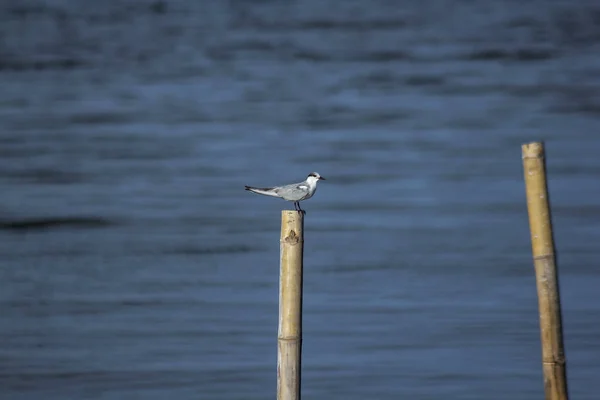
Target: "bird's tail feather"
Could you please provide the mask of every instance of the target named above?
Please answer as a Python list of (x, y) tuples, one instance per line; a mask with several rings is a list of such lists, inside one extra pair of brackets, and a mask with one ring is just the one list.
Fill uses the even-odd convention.
[(259, 188), (247, 186), (245, 186), (245, 190), (251, 191), (251, 192), (263, 195), (275, 197), (279, 197), (279, 195), (273, 191), (273, 188)]

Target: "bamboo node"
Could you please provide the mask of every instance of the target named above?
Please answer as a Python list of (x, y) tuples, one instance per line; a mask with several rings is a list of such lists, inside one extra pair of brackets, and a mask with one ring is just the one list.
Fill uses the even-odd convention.
[(540, 260), (554, 260), (554, 254), (552, 253), (548, 253), (546, 254), (538, 255), (533, 257), (534, 262), (535, 261)]
[(300, 341), (302, 337), (298, 336), (280, 336), (279, 338), (278, 336), (278, 341), (293, 342)]
[(552, 361), (543, 361), (543, 364), (550, 365), (566, 365), (566, 359), (564, 358), (560, 359), (559, 359)]

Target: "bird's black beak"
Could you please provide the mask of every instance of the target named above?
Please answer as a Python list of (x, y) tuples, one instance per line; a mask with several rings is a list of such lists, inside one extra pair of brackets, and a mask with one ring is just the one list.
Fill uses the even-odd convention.
[(323, 177), (319, 177), (318, 181), (319, 180), (327, 180)]

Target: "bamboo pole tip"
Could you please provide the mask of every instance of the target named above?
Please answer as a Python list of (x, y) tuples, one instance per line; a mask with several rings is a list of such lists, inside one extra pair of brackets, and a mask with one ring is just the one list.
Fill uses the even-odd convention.
[(286, 221), (287, 224), (293, 224), (298, 222), (302, 222), (304, 217), (303, 213), (299, 212), (295, 210), (282, 210), (282, 221)]
[(543, 142), (533, 142), (527, 143), (522, 145), (522, 155), (523, 159), (530, 158), (544, 158), (544, 146)]
[(282, 216), (284, 216), (290, 218), (302, 218), (303, 214), (295, 210), (282, 210)]
[(283, 241), (292, 243), (296, 243), (302, 241), (304, 220), (302, 219), (304, 218), (303, 214), (295, 210), (282, 210), (281, 219), (281, 237)]

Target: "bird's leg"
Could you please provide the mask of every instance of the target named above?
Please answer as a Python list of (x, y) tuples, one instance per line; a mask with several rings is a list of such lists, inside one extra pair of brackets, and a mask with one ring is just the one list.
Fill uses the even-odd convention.
[(301, 209), (300, 204), (298, 201), (295, 201), (293, 202), (295, 210), (296, 211), (299, 213), (306, 214), (306, 212), (305, 211)]
[(304, 216), (306, 213), (306, 211), (302, 209), (301, 208), (299, 201), (298, 204), (298, 212), (303, 214)]

